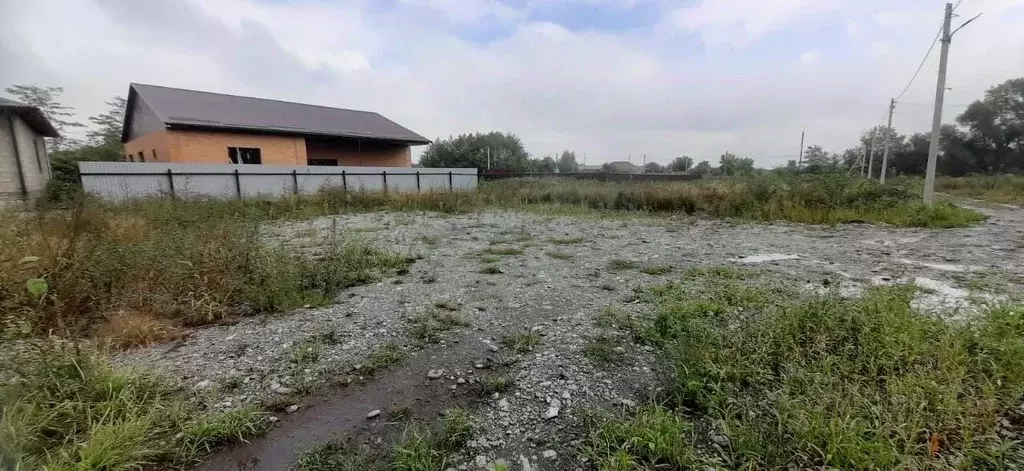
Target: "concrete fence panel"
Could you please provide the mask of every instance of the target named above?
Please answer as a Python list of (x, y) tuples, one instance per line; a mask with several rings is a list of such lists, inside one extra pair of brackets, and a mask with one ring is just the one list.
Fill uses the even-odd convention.
[(195, 164), (104, 162), (80, 162), (79, 167), (83, 188), (89, 194), (112, 200), (120, 200), (143, 197), (164, 196), (184, 198), (195, 197), (243, 198), (279, 197), (297, 194), (310, 194), (325, 188), (338, 188), (353, 191), (393, 191), (400, 192), (466, 190), (477, 188), (479, 180), (477, 169), (469, 168), (340, 167)]

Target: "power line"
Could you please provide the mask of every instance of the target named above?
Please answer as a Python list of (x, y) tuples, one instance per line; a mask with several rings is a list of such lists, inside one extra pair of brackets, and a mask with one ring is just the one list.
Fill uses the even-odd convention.
[(924, 57), (922, 58), (921, 62), (907, 84), (899, 94), (895, 98), (897, 101), (906, 93), (925, 65), (941, 35), (943, 27), (941, 23), (939, 28)]

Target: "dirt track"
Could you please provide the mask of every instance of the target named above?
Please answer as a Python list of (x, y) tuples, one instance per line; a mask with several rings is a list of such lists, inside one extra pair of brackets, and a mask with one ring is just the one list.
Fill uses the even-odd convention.
[[(119, 361), (153, 366), (182, 378), (210, 401), (226, 407), (259, 398), (281, 396), (281, 389), (306, 389), (351, 372), (375, 350), (388, 342), (406, 346), (411, 356), (404, 364), (390, 367), (366, 384), (325, 388), (296, 402), (298, 412), (277, 414), (280, 420), (267, 436), (212, 457), (203, 469), (281, 469), (296, 459), (301, 451), (330, 439), (349, 435), (370, 443), (401, 431), (405, 424), (392, 420), (394, 412), (410, 410), (415, 418), (434, 420), (444, 408), (459, 406), (473, 409), (478, 425), (475, 438), (452, 467), (476, 470), (499, 459), (515, 464), (527, 458), (536, 470), (585, 468), (576, 455), (582, 411), (596, 407), (616, 407), (642, 400), (655, 384), (654, 358), (638, 345), (623, 345), (626, 362), (610, 367), (594, 364), (581, 353), (588, 340), (599, 334), (593, 319), (608, 304), (647, 316), (646, 305), (630, 302), (632, 290), (677, 278), (681, 271), (694, 266), (742, 265), (763, 268), (796, 285), (815, 290), (835, 289), (850, 296), (870, 284), (913, 281), (929, 289), (917, 301), (922, 308), (953, 317), (969, 317), (975, 303), (1024, 292), (1024, 210), (1001, 207), (985, 210), (992, 219), (973, 228), (947, 230), (897, 229), (855, 224), (834, 228), (781, 224), (768, 225), (688, 219), (589, 220), (504, 212), (457, 216), (400, 213), (347, 215), (267, 228), (276, 240), (304, 251), (323, 243), (333, 229), (359, 234), (404, 254), (422, 256), (405, 275), (343, 292), (336, 305), (201, 329), (181, 344), (133, 352)], [(434, 302), (451, 301), (470, 325), (443, 334), (443, 342), (417, 347), (406, 335), (409, 317), (435, 310)], [(332, 340), (314, 364), (296, 365), (292, 356), (297, 344), (330, 331)], [(543, 335), (534, 351), (518, 354), (501, 345), (502, 337), (530, 330)], [(498, 256), (502, 274), (481, 274), (481, 251), (497, 247), (521, 247), (523, 254)], [(477, 394), (481, 377), (506, 373), (516, 380), (513, 389), (496, 395)], [(649, 275), (637, 268), (614, 271), (609, 264), (615, 259), (635, 261), (642, 267), (671, 266), (667, 274)], [(427, 379), (428, 370), (444, 369), (442, 378)], [(377, 408), (384, 413), (369, 421), (366, 414)], [(544, 417), (557, 404), (558, 417)]]

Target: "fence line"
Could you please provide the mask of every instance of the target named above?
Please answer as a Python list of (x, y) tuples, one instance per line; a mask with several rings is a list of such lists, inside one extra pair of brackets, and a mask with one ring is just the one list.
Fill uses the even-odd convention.
[(327, 167), (183, 164), (83, 162), (79, 164), (81, 184), (87, 193), (110, 199), (122, 199), (138, 197), (164, 195), (174, 198), (196, 196), (232, 197), (241, 199), (250, 196), (283, 196), (314, 192), (325, 187), (340, 187), (346, 191), (352, 189), (380, 191), (447, 191), (476, 188), (478, 184), (478, 170), (470, 168), (433, 169), (426, 171), (415, 168), (391, 167)]

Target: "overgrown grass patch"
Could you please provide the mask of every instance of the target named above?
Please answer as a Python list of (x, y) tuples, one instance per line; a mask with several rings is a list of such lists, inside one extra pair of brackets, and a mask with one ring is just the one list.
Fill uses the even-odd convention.
[[(684, 409), (707, 417), (731, 443), (715, 458), (730, 468), (758, 469), (795, 468), (881, 469), (904, 468), (996, 469), (1024, 464), (1020, 446), (999, 434), (1008, 423), (1013, 432), (1020, 432), (1016, 409), (1024, 390), (1024, 310), (1019, 306), (997, 306), (967, 323), (951, 323), (915, 311), (909, 306), (915, 289), (911, 285), (872, 289), (861, 299), (846, 299), (831, 295), (818, 296), (721, 277), (694, 283), (672, 283), (649, 289), (644, 298), (657, 306), (657, 317), (649, 326), (652, 343), (660, 347), (676, 373), (667, 390), (672, 416), (681, 420)], [(680, 453), (663, 448), (655, 435), (630, 441), (606, 439), (616, 430), (633, 426), (636, 420), (607, 423), (589, 444), (598, 462), (674, 462)], [(702, 456), (688, 438), (683, 448), (685, 457)], [(655, 423), (631, 436), (642, 437), (660, 427)]]
[(953, 178), (949, 177), (941, 177), (936, 179), (936, 190), (948, 194), (978, 199), (990, 202), (1008, 204), (1024, 204), (1024, 177), (1017, 175), (990, 175), (986, 176), (974, 176)]
[(512, 349), (518, 353), (524, 353), (532, 351), (537, 346), (540, 344), (541, 340), (540, 334), (531, 330), (518, 333), (518, 334), (506, 336), (503, 340), (503, 344), (507, 347)]
[(216, 447), (238, 442), (263, 432), (268, 424), (264, 414), (252, 406), (211, 414), (184, 402), (165, 381), (150, 375), (112, 368), (103, 358), (81, 346), (38, 341), (18, 352), (14, 361), (1, 365), (15, 380), (0, 387), (2, 410), (0, 417), (0, 464), (5, 469), (136, 469), (155, 463), (186, 466)]
[(488, 274), (492, 275), (505, 273), (501, 270), (500, 266), (494, 263), (484, 265), (480, 269), (480, 273), (484, 274)]
[(117, 347), (128, 347), (176, 338), (178, 326), (213, 323), (241, 313), (281, 311), (308, 305), (325, 305), (341, 289), (374, 281), (409, 264), (404, 257), (378, 250), (363, 238), (332, 237), (312, 258), (289, 253), (265, 240), (256, 221), (246, 219), (246, 212), (235, 213), (216, 204), (151, 202), (116, 207), (93, 203), (63, 212), (45, 212), (32, 216), (16, 216), (0, 230), (0, 323), (5, 337), (50, 334), (77, 337), (97, 335)]
[(432, 309), (408, 319), (408, 324), (407, 332), (409, 336), (415, 339), (428, 342), (435, 342), (439, 340), (441, 333), (452, 329), (456, 327), (470, 325), (467, 321), (456, 313), (449, 311), (436, 309)]
[(506, 375), (488, 374), (482, 376), (479, 381), (478, 392), (481, 397), (488, 397), (495, 393), (505, 392), (512, 388), (514, 382), (512, 378)]

